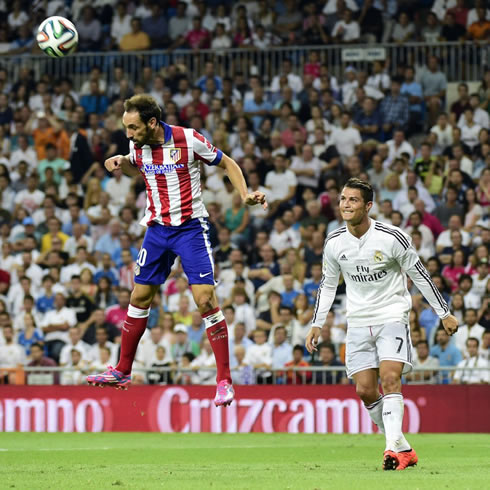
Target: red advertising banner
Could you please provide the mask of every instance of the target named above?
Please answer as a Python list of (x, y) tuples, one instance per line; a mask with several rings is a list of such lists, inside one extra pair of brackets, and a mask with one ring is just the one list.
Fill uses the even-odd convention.
[[(0, 431), (74, 432), (128, 431), (183, 432), (225, 432), (229, 433), (266, 432), (311, 433), (371, 433), (376, 430), (352, 386), (237, 386), (237, 400), (228, 408), (216, 408), (213, 403), (214, 386), (135, 386), (126, 391), (74, 386), (0, 386)], [(490, 420), (488, 409), (490, 405), (490, 386), (450, 386), (404, 386), (405, 409), (404, 432), (490, 432)]]

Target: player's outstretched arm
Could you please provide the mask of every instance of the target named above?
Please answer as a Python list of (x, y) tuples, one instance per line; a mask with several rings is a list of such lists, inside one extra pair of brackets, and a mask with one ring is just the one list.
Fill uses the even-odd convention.
[(265, 210), (268, 206), (265, 194), (258, 191), (252, 193), (248, 193), (247, 185), (240, 167), (234, 160), (223, 153), (222, 159), (219, 166), (225, 169), (229, 178), (235, 189), (239, 192), (243, 202), (248, 205), (252, 205), (261, 204)]
[(123, 156), (125, 155), (118, 155), (111, 157), (104, 162), (104, 166), (109, 172), (113, 172), (115, 169), (120, 168), (123, 172), (125, 174), (132, 177), (134, 176), (138, 176), (140, 173), (138, 169), (131, 165), (129, 155)]

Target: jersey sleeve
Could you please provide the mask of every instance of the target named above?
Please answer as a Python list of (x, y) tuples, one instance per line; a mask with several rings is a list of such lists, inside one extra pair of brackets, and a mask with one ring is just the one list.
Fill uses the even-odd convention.
[(319, 288), (318, 289), (314, 312), (311, 324), (312, 327), (322, 327), (326, 320), (327, 315), (334, 301), (339, 280), (340, 274), (340, 268), (338, 263), (332, 253), (332, 242), (327, 239), (324, 249), (323, 258), (323, 273)]
[(137, 167), (136, 162), (134, 146), (134, 144), (131, 140), (129, 143), (129, 160), (131, 165), (135, 167)]
[(410, 277), (419, 290), (429, 303), (439, 317), (443, 319), (450, 315), (449, 307), (436, 286), (433, 282), (427, 270), (421, 262), (416, 251), (412, 245), (411, 238), (400, 230), (394, 231), (394, 256), (400, 266)]
[(222, 151), (213, 146), (203, 135), (194, 130), (193, 133), (193, 145), (194, 159), (201, 161), (209, 165), (217, 165), (221, 162), (223, 154)]

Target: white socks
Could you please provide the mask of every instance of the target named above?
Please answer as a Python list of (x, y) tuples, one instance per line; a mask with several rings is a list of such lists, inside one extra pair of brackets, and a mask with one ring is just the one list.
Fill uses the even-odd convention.
[(378, 399), (373, 403), (369, 405), (365, 405), (366, 408), (372, 420), (382, 433), (385, 433), (384, 425), (383, 420), (382, 414), (383, 408), (383, 397), (381, 394)]
[(402, 432), (402, 424), (404, 412), (404, 408), (403, 397), (401, 393), (391, 393), (384, 396), (382, 406), (382, 418), (384, 426), (386, 439), (386, 450), (390, 450), (395, 452), (399, 452), (411, 449), (411, 447), (405, 438)]

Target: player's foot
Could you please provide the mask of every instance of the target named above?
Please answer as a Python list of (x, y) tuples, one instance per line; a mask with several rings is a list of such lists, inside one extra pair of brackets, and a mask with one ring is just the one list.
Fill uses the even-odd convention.
[(396, 470), (403, 470), (410, 466), (415, 466), (418, 462), (418, 457), (415, 451), (412, 448), (411, 450), (402, 452), (396, 453), (398, 461), (398, 465)]
[(115, 387), (117, 389), (127, 390), (127, 389), (131, 382), (131, 375), (127, 375), (117, 370), (111, 366), (108, 366), (108, 370), (104, 372), (99, 374), (88, 375), (86, 379), (89, 384), (102, 387), (109, 386)]
[(398, 453), (394, 453), (396, 452), (390, 450), (386, 450), (384, 453), (383, 460), (383, 464), (382, 466), (383, 470), (396, 470), (399, 464), (398, 458), (397, 457)]
[(230, 384), (227, 380), (223, 380), (218, 383), (217, 388), (216, 395), (214, 400), (215, 406), (227, 406), (231, 404), (234, 399), (234, 395), (235, 395), (233, 387), (231, 383)]

